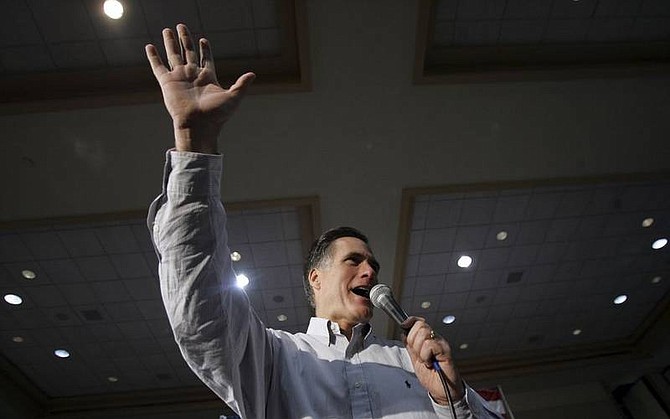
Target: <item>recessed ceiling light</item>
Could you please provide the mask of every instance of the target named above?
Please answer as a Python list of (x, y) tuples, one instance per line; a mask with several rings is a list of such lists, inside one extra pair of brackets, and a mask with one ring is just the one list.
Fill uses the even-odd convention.
[(70, 357), (70, 353), (66, 350), (64, 349), (58, 349), (54, 351), (54, 355), (60, 358), (66, 358)]
[(431, 306), (431, 302), (429, 301), (423, 301), (421, 304), (421, 308), (426, 309), (427, 309)]
[(471, 265), (473, 261), (472, 257), (465, 255), (461, 256), (460, 256), (457, 262), (457, 265), (462, 268), (467, 268)]
[(659, 238), (652, 243), (652, 248), (655, 250), (661, 249), (667, 245), (668, 241), (666, 238)]
[(508, 234), (505, 230), (498, 232), (496, 235), (496, 239), (499, 241), (503, 241), (507, 239), (508, 235)]
[(455, 316), (451, 315), (446, 315), (442, 320), (443, 323), (446, 324), (450, 324), (454, 323), (456, 319)]
[(107, 376), (107, 379), (109, 382), (114, 383), (118, 382), (119, 379), (117, 377), (113, 376), (109, 376), (108, 378)]
[(23, 301), (21, 297), (17, 295), (13, 294), (7, 294), (4, 296), (4, 300), (9, 304), (14, 305), (18, 305), (22, 304)]
[(464, 350), (468, 348), (468, 344), (467, 343), (463, 343), (458, 347), (463, 350)]
[(249, 283), (250, 282), (247, 276), (243, 274), (240, 274), (236, 276), (236, 284), (238, 288), (244, 289)]
[(651, 281), (653, 285), (654, 284), (657, 284), (661, 282), (662, 278), (661, 276), (656, 276), (654, 277), (653, 277)]
[(622, 304), (627, 301), (628, 297), (626, 297), (628, 296), (623, 294), (618, 296), (613, 300), (614, 304), (618, 305)]
[(105, 14), (112, 19), (119, 19), (123, 16), (124, 10), (123, 5), (117, 0), (106, 0), (103, 5), (103, 9)]
[(22, 273), (23, 278), (30, 280), (37, 278), (36, 277), (36, 275), (34, 271), (25, 269), (27, 270), (23, 270)]
[(288, 317), (287, 316), (283, 314), (279, 314), (277, 317), (277, 320), (281, 322), (282, 322), (286, 321)]
[(582, 330), (580, 329), (574, 329), (572, 332), (572, 334), (576, 336), (582, 333)]
[(646, 228), (651, 226), (654, 222), (654, 219), (650, 217), (646, 218), (642, 221), (642, 227)]
[(237, 262), (241, 260), (241, 255), (239, 252), (235, 251), (233, 251), (230, 256), (232, 261)]
[(24, 342), (24, 338), (20, 336), (14, 336), (13, 338), (12, 336), (12, 341), (16, 343), (20, 343)]

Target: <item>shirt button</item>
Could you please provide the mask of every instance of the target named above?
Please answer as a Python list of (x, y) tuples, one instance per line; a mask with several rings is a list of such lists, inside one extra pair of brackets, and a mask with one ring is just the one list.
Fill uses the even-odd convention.
[(354, 386), (356, 387), (354, 388), (360, 388), (362, 384), (360, 382), (356, 382)]

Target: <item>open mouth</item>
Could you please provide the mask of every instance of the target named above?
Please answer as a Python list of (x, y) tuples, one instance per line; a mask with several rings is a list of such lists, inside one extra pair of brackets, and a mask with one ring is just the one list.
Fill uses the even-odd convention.
[(351, 292), (364, 298), (369, 299), (370, 288), (366, 286), (359, 286), (351, 289)]

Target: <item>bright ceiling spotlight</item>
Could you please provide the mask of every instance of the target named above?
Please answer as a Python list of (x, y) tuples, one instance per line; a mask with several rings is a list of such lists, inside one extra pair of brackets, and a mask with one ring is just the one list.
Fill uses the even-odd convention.
[(431, 302), (429, 301), (423, 301), (421, 304), (421, 308), (426, 309), (427, 309), (431, 306)]
[(664, 238), (659, 238), (652, 243), (652, 247), (655, 251), (656, 250), (660, 249), (666, 246), (668, 242), (668, 239)]
[(572, 334), (576, 336), (581, 334), (582, 332), (582, 330), (580, 329), (574, 329), (572, 333)]
[(651, 226), (654, 222), (654, 218), (648, 217), (643, 220), (641, 225), (642, 225), (643, 228), (647, 228)]
[(248, 277), (247, 276), (243, 274), (240, 274), (236, 276), (236, 284), (238, 288), (244, 289), (249, 283), (250, 282)]
[(628, 296), (623, 294), (618, 296), (613, 300), (614, 304), (618, 305), (622, 304), (627, 301), (628, 297), (626, 297)]
[(446, 315), (442, 320), (443, 323), (446, 324), (451, 324), (455, 322), (456, 318), (455, 316), (451, 315)]
[(467, 349), (469, 345), (467, 343), (463, 343), (458, 347), (463, 350)]
[(67, 350), (63, 349), (57, 349), (54, 351), (54, 355), (57, 357), (62, 358), (66, 358), (70, 357), (70, 353)]
[(661, 282), (662, 278), (661, 276), (656, 276), (652, 278), (651, 283), (653, 284), (657, 284)]
[(507, 239), (508, 235), (508, 234), (505, 230), (498, 232), (496, 235), (496, 239), (499, 241), (503, 241)]
[(285, 314), (280, 314), (277, 316), (277, 320), (281, 322), (285, 322), (288, 318)]
[(104, 13), (110, 18), (116, 20), (122, 17), (124, 13), (124, 9), (122, 4), (117, 0), (105, 0), (103, 7)]
[(36, 278), (36, 275), (34, 271), (26, 269), (22, 271), (22, 277), (26, 279), (31, 280)]
[(12, 336), (12, 341), (16, 343), (22, 343), (24, 342), (24, 338), (21, 336), (14, 336), (13, 338)]
[(107, 377), (107, 380), (112, 383), (114, 383), (118, 382), (118, 378), (114, 376), (111, 376)]
[(462, 268), (466, 268), (470, 267), (473, 261), (472, 257), (465, 255), (461, 256), (460, 256), (457, 262), (457, 265)]
[(241, 260), (241, 255), (239, 252), (235, 251), (233, 251), (230, 256), (231, 256), (231, 259), (233, 262), (237, 262)]
[(14, 305), (18, 305), (22, 304), (23, 301), (21, 297), (15, 294), (7, 294), (4, 296), (4, 300), (9, 304)]

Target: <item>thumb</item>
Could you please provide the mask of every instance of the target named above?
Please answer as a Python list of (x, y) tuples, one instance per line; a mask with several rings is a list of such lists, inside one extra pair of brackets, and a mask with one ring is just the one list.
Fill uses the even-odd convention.
[(235, 83), (230, 87), (229, 92), (237, 94), (244, 94), (249, 87), (252, 83), (256, 76), (253, 72), (248, 72), (239, 77)]

